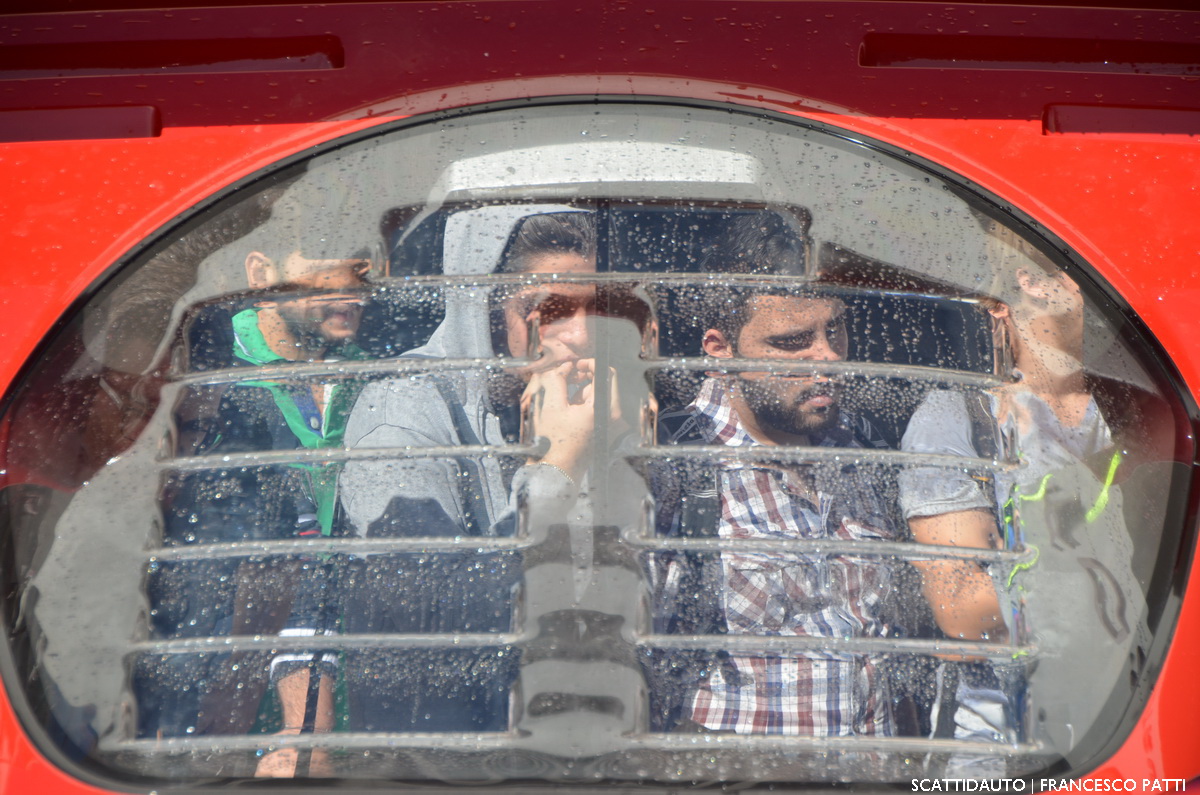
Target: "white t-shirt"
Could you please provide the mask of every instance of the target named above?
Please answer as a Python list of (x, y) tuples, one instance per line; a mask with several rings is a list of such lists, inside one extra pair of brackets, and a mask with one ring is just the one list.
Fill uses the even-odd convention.
[[(1035, 550), (1031, 566), (992, 567), (1013, 640), (1033, 645), (1027, 680), (1029, 733), (1065, 754), (1076, 745), (1096, 721), (1111, 691), (1130, 688), (1129, 660), (1148, 650), (1145, 596), (1132, 571), (1132, 543), (1126, 526), (1120, 488), (1111, 482), (1120, 455), (1112, 450), (1111, 433), (1093, 398), (1079, 426), (1064, 425), (1045, 402), (1031, 392), (1018, 390), (1006, 395), (1004, 415), (996, 423), (1001, 436), (1012, 445), (1021, 465), (1014, 470), (997, 474), (991, 489), (964, 469), (914, 467), (899, 475), (900, 503), (906, 518), (977, 509), (995, 512), (1008, 548)], [(978, 457), (968, 401), (980, 397), (951, 390), (931, 391), (911, 418), (901, 444), (903, 451)], [(1001, 402), (989, 394), (983, 403), (995, 419)]]

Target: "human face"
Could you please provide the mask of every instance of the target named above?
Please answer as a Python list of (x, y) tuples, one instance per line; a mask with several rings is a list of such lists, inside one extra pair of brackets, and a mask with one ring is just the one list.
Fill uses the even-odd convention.
[(319, 291), (316, 295), (278, 301), (278, 311), (294, 337), (310, 346), (322, 348), (347, 342), (357, 335), (362, 313), (362, 299), (358, 292), (364, 285), (363, 277), (368, 269), (369, 261), (359, 259), (310, 259), (294, 252), (284, 260), (280, 273), (282, 282), (292, 288)]
[[(597, 291), (595, 285), (546, 283), (524, 287), (505, 300), (504, 311), (506, 334), (509, 352), (516, 357), (536, 357), (535, 370), (549, 369), (564, 363), (592, 357)], [(596, 273), (596, 262), (574, 253), (562, 252), (545, 254), (531, 258), (524, 272), (569, 274)], [(530, 340), (530, 329), (537, 326), (538, 340)]]
[[(782, 296), (763, 296), (751, 300), (747, 307), (749, 319), (725, 354), (748, 359), (769, 359), (808, 361), (839, 361), (844, 359), (848, 348), (844, 303), (835, 299)], [(769, 373), (746, 373), (736, 382), (738, 391), (753, 416), (753, 422), (764, 434), (802, 436), (828, 428), (837, 421), (841, 387), (826, 376), (795, 375), (781, 376)]]

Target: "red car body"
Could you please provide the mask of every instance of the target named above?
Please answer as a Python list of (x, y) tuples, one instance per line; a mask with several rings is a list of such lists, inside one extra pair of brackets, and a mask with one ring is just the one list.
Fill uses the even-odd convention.
[[(1200, 113), (1200, 11), (926, 2), (685, 0), (586, 2), (432, 0), (428, 2), (190, 7), (123, 10), (64, 3), (57, 13), (36, 10), (0, 15), (0, 308), (0, 387), (7, 391), (58, 321), (128, 252), (194, 205), (239, 179), (312, 146), (398, 118), (491, 102), (553, 96), (676, 97), (791, 114), (883, 142), (955, 173), (1031, 218), (1070, 247), (1113, 287), (1170, 359), (1193, 403), (1200, 401)], [(1200, 574), (1182, 572), (1177, 621), (1151, 696), (1130, 734), (1088, 776), (1095, 780), (1193, 779), (1200, 776), (1200, 684)], [(59, 769), (35, 747), (5, 694), (0, 693), (0, 792), (103, 792)], [(5, 470), (0, 478), (12, 482), (31, 474)], [(1186, 549), (1178, 565), (1188, 567), (1194, 552)]]

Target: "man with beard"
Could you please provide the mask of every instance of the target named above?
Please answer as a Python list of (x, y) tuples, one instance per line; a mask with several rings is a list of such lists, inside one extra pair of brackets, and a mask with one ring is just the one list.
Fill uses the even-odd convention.
[[(253, 302), (233, 314), (198, 321), (191, 351), (194, 368), (254, 367), (257, 376), (188, 389), (175, 409), (179, 456), (340, 447), (359, 386), (351, 380), (270, 378), (271, 368), (295, 362), (322, 362), (364, 357), (355, 342), (362, 314), (362, 292), (370, 262), (346, 237), (322, 236), (307, 222), (320, 208), (298, 208), (286, 198), (273, 208), (274, 225), (263, 226), (243, 242), (245, 275)], [(227, 558), (164, 564), (147, 576), (146, 593), (153, 606), (152, 633), (161, 638), (267, 634), (316, 635), (330, 631), (334, 619), (328, 567), (319, 560), (252, 560)], [(340, 533), (337, 497), (338, 463), (280, 465), (174, 474), (167, 482), (162, 500), (165, 545), (222, 543), (325, 536)], [(180, 655), (169, 664), (151, 660), (141, 682), (139, 699), (143, 735), (243, 734), (254, 724), (266, 686), (268, 661), (241, 651), (232, 655)], [(268, 663), (279, 693), (284, 733), (331, 729), (333, 721), (332, 677), (319, 675), (335, 663), (335, 654), (318, 651), (277, 655)], [(280, 764), (290, 768), (294, 750), (264, 756), (259, 775), (272, 775)]]
[[(249, 363), (265, 366), (288, 361), (314, 361), (363, 358), (364, 354), (355, 343), (362, 313), (362, 291), (370, 262), (365, 256), (337, 259), (306, 256), (300, 249), (275, 260), (256, 250), (245, 259), (250, 288), (281, 293), (281, 300), (261, 301), (233, 317), (235, 356)], [(337, 382), (283, 383), (260, 382), (235, 388), (226, 396), (239, 421), (255, 424), (256, 449), (318, 448), (341, 446), (348, 417), (361, 386), (354, 380)], [(280, 654), (271, 663), (282, 712), (283, 734), (332, 730), (334, 718), (331, 669), (337, 658), (332, 652)], [(295, 506), (295, 520), (280, 535), (327, 536), (340, 533), (337, 501), (340, 464), (295, 465), (262, 473), (259, 488), (277, 487), (276, 498)], [(281, 635), (314, 635), (331, 632), (334, 621), (329, 568), (314, 560), (303, 563), (300, 571), (281, 572), (293, 582), (273, 584), (259, 580), (252, 595), (269, 603), (268, 589), (291, 584), (275, 594), (279, 616), (289, 615)], [(288, 749), (264, 756), (257, 771), (260, 776), (291, 775), (295, 751)], [(314, 752), (312, 773), (321, 771), (324, 761)]]
[[(730, 363), (724, 374), (709, 376), (686, 411), (664, 414), (659, 423), (667, 444), (724, 445), (751, 453), (654, 479), (660, 535), (705, 536), (755, 543), (765, 540), (897, 540), (897, 530), (869, 474), (856, 467), (805, 461), (803, 447), (884, 447), (868, 423), (840, 411), (841, 388), (836, 378), (817, 369), (787, 369), (787, 364), (844, 360), (848, 346), (843, 302), (820, 292), (734, 286), (727, 289), (701, 338), (704, 353)], [(888, 563), (856, 555), (734, 550), (718, 553), (667, 553), (654, 562), (656, 632), (841, 639), (880, 638), (892, 633), (883, 609), (894, 583)], [(708, 658), (658, 657), (652, 677), (658, 691), (654, 719), (661, 729), (824, 736), (893, 734), (891, 700), (876, 660), (862, 653), (830, 651), (800, 643), (797, 651), (730, 653)], [(761, 274), (794, 272), (803, 265), (802, 238), (782, 217), (769, 215), (736, 221), (707, 269)], [(768, 359), (778, 367), (751, 366), (739, 372), (737, 363)], [(705, 603), (704, 593), (720, 593), (720, 604)]]

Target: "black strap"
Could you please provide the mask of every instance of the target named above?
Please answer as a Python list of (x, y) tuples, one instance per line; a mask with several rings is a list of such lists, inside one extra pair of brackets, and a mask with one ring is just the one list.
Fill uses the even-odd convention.
[(990, 410), (990, 402), (987, 396), (978, 392), (971, 392), (963, 395), (970, 421), (971, 429), (972, 443), (979, 457), (986, 458), (995, 458), (999, 449), (996, 437), (996, 421)]
[[(490, 522), (481, 522), (477, 512), (477, 506), (483, 504), (482, 476), (476, 463), (468, 459), (456, 459), (466, 472), (468, 477), (459, 479), (460, 498), (463, 503), (468, 525), (468, 535), (487, 535), (490, 528)], [(452, 385), (440, 376), (432, 375), (430, 377), (449, 410), (457, 434), (461, 442), (467, 445), (481, 445), (481, 441), (470, 424), (469, 419), (461, 402)]]
[[(314, 734), (319, 700), (322, 675), (318, 665), (319, 652), (309, 662), (307, 669), (309, 674), (304, 713), (300, 734)], [(298, 750), (294, 778), (308, 778), (311, 773), (312, 747), (305, 747)]]
[(936, 724), (932, 728), (934, 738), (954, 739), (956, 726), (955, 717), (958, 707), (957, 692), (960, 675), (960, 664), (956, 662), (944, 661), (940, 668), (941, 674), (937, 697), (939, 707)]
[[(982, 458), (996, 458), (1000, 450), (997, 435), (998, 431), (996, 419), (993, 415), (989, 397), (983, 393), (974, 391), (963, 395), (971, 427), (971, 441), (977, 455)], [(972, 474), (972, 478), (978, 485), (986, 501), (992, 508), (993, 518), (1003, 537), (1004, 522), (1002, 507), (998, 504), (994, 477), (991, 472)]]

